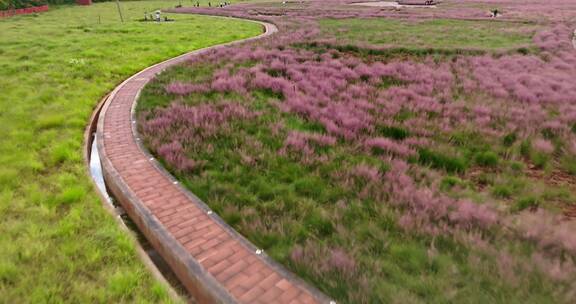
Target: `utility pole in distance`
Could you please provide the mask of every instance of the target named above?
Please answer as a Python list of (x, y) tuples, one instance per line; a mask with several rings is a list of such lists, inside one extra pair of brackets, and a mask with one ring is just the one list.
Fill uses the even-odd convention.
[(120, 1), (118, 0), (116, 0), (117, 7), (120, 18), (122, 23), (124, 22), (124, 21), (120, 5)]

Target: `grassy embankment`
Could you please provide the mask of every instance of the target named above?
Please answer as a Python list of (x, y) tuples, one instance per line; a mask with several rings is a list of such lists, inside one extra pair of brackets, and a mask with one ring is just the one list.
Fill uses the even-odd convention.
[(187, 15), (169, 15), (175, 22), (158, 24), (137, 22), (145, 12), (176, 5), (178, 1), (143, 1), (139, 2), (121, 2), (126, 23), (120, 23), (115, 3), (96, 4), (89, 7), (70, 6), (54, 7), (47, 13), (0, 19), (0, 184), (0, 302), (6, 301), (10, 303), (72, 302), (79, 303), (155, 302), (167, 300), (166, 292), (150, 275), (136, 256), (133, 242), (104, 210), (90, 183), (82, 157), (83, 132), (93, 108), (101, 97), (130, 75), (152, 64), (194, 49), (257, 35), (262, 29), (255, 23)]

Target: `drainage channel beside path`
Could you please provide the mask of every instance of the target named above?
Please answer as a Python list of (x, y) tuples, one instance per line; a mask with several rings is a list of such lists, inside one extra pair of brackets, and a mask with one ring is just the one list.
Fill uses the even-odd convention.
[(213, 49), (245, 42), (272, 35), (278, 30), (273, 24), (255, 21), (263, 25), (266, 31), (259, 36), (194, 51), (150, 67), (136, 74), (117, 87), (106, 100), (98, 117), (95, 142), (100, 161), (105, 187), (126, 212), (147, 240), (163, 258), (189, 293), (200, 303), (334, 303), (325, 295), (299, 278), (271, 259), (229, 226), (202, 201), (178, 183), (146, 150), (138, 137), (134, 115), (134, 109), (141, 89), (157, 75), (169, 67), (186, 61), (193, 57), (207, 52)]

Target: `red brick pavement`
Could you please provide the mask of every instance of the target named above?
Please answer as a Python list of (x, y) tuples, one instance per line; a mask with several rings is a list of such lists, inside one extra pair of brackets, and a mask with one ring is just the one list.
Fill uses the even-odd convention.
[[(141, 147), (133, 121), (133, 108), (141, 89), (159, 73), (168, 67), (182, 62), (211, 48), (192, 52), (148, 68), (135, 75), (116, 88), (107, 101), (100, 115), (97, 132), (99, 153), (102, 160), (103, 171), (108, 187), (149, 240), (164, 257), (187, 288), (200, 302), (251, 303), (330, 303), (329, 298), (294, 276), (269, 258), (227, 225), (202, 202), (181, 186)], [(266, 28), (265, 33), (249, 40), (270, 35), (278, 30), (274, 25), (262, 23)]]

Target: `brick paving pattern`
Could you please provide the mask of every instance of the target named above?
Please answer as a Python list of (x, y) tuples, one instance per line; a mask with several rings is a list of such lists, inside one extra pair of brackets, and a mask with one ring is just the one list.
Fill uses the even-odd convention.
[[(160, 72), (168, 67), (182, 62), (205, 51), (195, 51), (151, 67), (137, 74), (119, 86), (111, 95), (101, 114), (98, 130), (101, 139), (100, 156), (104, 162), (111, 165), (115, 174), (123, 181), (122, 191), (128, 193), (137, 198), (135, 203), (142, 204), (162, 227), (153, 229), (163, 229), (201, 266), (202, 270), (212, 276), (233, 301), (243, 303), (329, 303), (329, 299), (318, 291), (294, 277), (280, 266), (263, 255), (255, 252), (254, 247), (223, 223), (202, 204), (162, 170), (147, 152), (143, 151), (134, 132), (132, 110), (141, 89)], [(258, 37), (269, 35), (276, 31), (276, 27), (265, 23), (266, 33)]]

